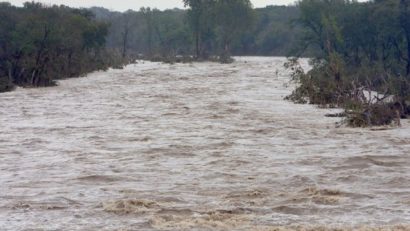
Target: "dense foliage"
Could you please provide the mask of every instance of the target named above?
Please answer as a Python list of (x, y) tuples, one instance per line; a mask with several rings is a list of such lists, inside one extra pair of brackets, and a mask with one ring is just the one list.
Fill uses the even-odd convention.
[(99, 20), (110, 23), (109, 33), (107, 39), (107, 46), (123, 52), (125, 56), (131, 56), (142, 55), (152, 57), (165, 56), (185, 56), (192, 55), (201, 59), (205, 59), (226, 53), (236, 55), (269, 55), (284, 56), (292, 53), (292, 48), (296, 48), (302, 34), (302, 28), (293, 22), (299, 17), (299, 9), (295, 6), (269, 6), (265, 8), (253, 9), (248, 1), (189, 1), (185, 0), (186, 6), (191, 6), (188, 10), (172, 9), (163, 11), (147, 8), (143, 8), (138, 11), (113, 12), (103, 8), (90, 8)]
[(6, 91), (12, 89), (14, 85), (25, 86), (47, 86), (54, 85), (57, 79), (79, 76), (92, 71), (105, 68), (112, 64), (105, 48), (105, 39), (108, 32), (108, 24), (95, 21), (91, 11), (56, 6), (46, 7), (38, 3), (25, 3), (23, 7), (15, 7), (7, 3), (0, 3), (0, 91)]
[(313, 69), (308, 73), (299, 72), (296, 78), (301, 86), (289, 98), (299, 102), (308, 102), (328, 106), (341, 106), (347, 109), (348, 121), (352, 126), (383, 125), (388, 124), (395, 119), (399, 124), (399, 116), (404, 117), (409, 114), (410, 90), (410, 7), (407, 0), (379, 0), (361, 3), (347, 0), (303, 0), (299, 3), (300, 15), (299, 22), (306, 30), (303, 40), (305, 47), (314, 47), (317, 52), (313, 61)]

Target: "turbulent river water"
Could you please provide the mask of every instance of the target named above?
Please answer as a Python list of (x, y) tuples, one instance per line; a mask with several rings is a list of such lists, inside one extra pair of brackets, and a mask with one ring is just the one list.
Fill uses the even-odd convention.
[(172, 65), (139, 61), (120, 70), (93, 73), (84, 78), (60, 81), (58, 87), (35, 89), (21, 89), (0, 95), (0, 230), (278, 230), (294, 227), (341, 227), (346, 230), (360, 227), (384, 227), (388, 230), (409, 230), (410, 214), (410, 122), (404, 120), (402, 128), (378, 131), (368, 129), (336, 128), (337, 118), (325, 118), (325, 114), (333, 111), (309, 105), (296, 105), (282, 99), (292, 91), (288, 71), (283, 68), (284, 58), (244, 57), (229, 65), (210, 63), (180, 64)]

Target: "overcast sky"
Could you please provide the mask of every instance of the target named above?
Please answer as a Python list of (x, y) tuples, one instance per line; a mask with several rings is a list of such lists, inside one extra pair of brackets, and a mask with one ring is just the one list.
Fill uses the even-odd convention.
[[(140, 8), (144, 6), (146, 7), (148, 6), (153, 8), (155, 7), (162, 10), (165, 9), (178, 7), (179, 8), (183, 8), (182, 0), (40, 0), (40, 2), (51, 4), (62, 4), (74, 7), (84, 7), (99, 6), (107, 8), (112, 10), (123, 11), (130, 9), (138, 10)], [(255, 7), (263, 7), (267, 5), (286, 5), (290, 4), (294, 2), (294, 0), (251, 0), (251, 1)], [(17, 5), (21, 6), (23, 2), (30, 1), (28, 0), (9, 0), (13, 5)], [(0, 0), (1, 1), (6, 1), (8, 0)]]

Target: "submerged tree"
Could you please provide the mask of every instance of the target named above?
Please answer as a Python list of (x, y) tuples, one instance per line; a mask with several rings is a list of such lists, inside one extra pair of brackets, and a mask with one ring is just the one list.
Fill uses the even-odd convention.
[(131, 32), (131, 28), (134, 27), (134, 22), (133, 17), (135, 17), (133, 11), (128, 11), (121, 15), (122, 27), (121, 38), (122, 36), (122, 48), (121, 50), (122, 56), (124, 59), (127, 55), (128, 46), (130, 34)]

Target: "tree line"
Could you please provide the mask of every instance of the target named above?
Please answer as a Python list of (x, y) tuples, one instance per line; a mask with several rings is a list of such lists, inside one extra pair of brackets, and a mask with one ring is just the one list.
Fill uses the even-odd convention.
[[(209, 59), (215, 57), (221, 57), (229, 60), (229, 55), (267, 55), (285, 56), (294, 52), (302, 35), (302, 27), (295, 22), (299, 15), (299, 9), (295, 6), (272, 6), (254, 9), (249, 0), (184, 0), (187, 10), (178, 9), (160, 10), (148, 8), (142, 8), (137, 11), (130, 10), (122, 13), (110, 11), (104, 8), (96, 7), (89, 9), (95, 14), (97, 19), (110, 24), (107, 40), (107, 46), (121, 52), (123, 56), (141, 56), (153, 58), (183, 56), (192, 56), (197, 60)], [(309, 50), (302, 55), (309, 54)]]
[(400, 118), (410, 114), (410, 2), (406, 0), (377, 0), (366, 2), (361, 2), (346, 0), (303, 0), (298, 3), (300, 14), (298, 22), (305, 30), (302, 41), (302, 47), (313, 47), (315, 51), (312, 62), (314, 68), (309, 72), (304, 74), (294, 61), (289, 64), (295, 70), (294, 77), (300, 85), (289, 98), (297, 102), (306, 102), (331, 107), (342, 107), (346, 109), (347, 121), (351, 126), (388, 125), (394, 120), (400, 125)]
[(0, 92), (11, 90), (15, 86), (33, 87), (54, 85), (57, 79), (80, 76), (91, 71), (103, 69), (113, 65), (112, 52), (108, 52), (105, 48), (106, 37), (108, 33), (109, 25), (104, 22), (97, 21), (92, 13), (85, 9), (75, 9), (63, 6), (55, 6), (47, 7), (39, 3), (29, 2), (25, 3), (23, 7), (16, 7), (4, 2), (0, 4)]
[(113, 66), (119, 67), (137, 58), (143, 58), (162, 61), (174, 61), (179, 57), (195, 60), (214, 59), (223, 62), (231, 62), (230, 55), (287, 55), (301, 37), (302, 27), (292, 23), (299, 16), (299, 9), (295, 6), (272, 6), (254, 10), (249, 0), (183, 0), (187, 10), (175, 9), (161, 11), (156, 9), (142, 8), (138, 11), (114, 12), (103, 8), (77, 9), (64, 6), (48, 6), (33, 2), (26, 2), (23, 7), (16, 7), (6, 2), (0, 3), (0, 85), (0, 92), (11, 90), (14, 86), (33, 87), (54, 85), (56, 80), (84, 75), (89, 72)]

